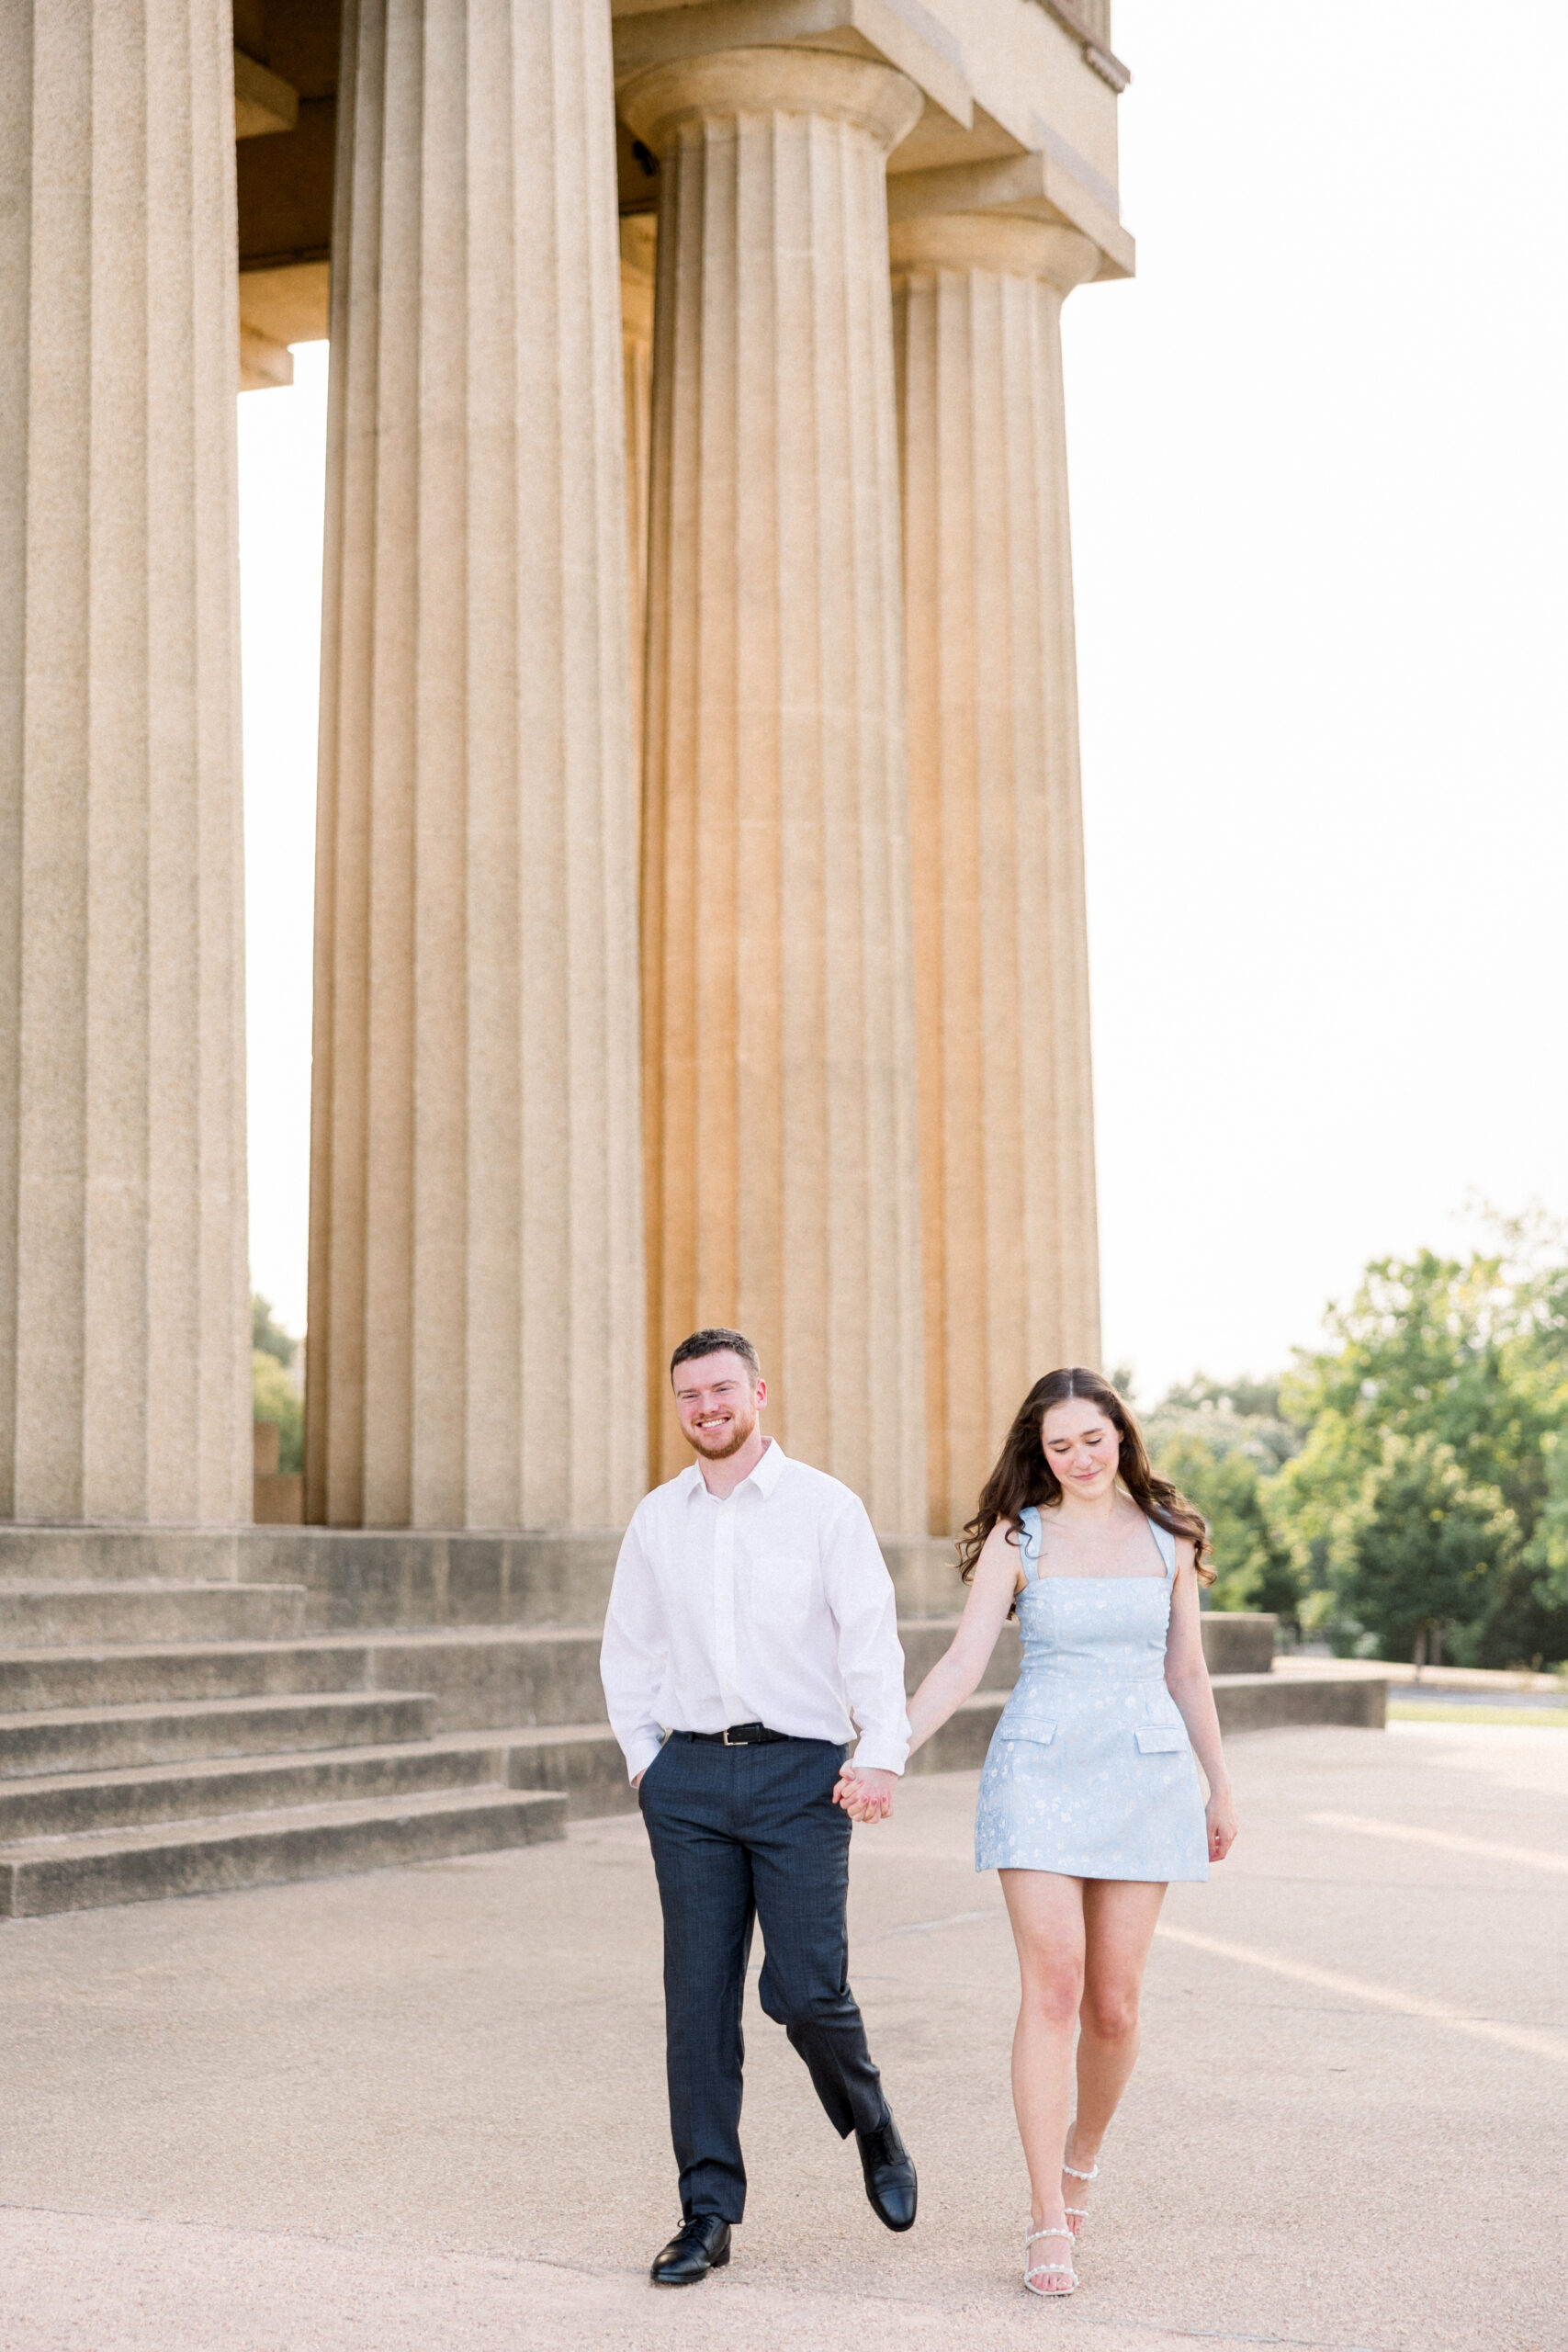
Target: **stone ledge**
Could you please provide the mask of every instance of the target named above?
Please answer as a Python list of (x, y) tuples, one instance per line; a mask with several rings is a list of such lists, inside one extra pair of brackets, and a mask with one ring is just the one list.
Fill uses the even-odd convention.
[[(291, 1585), (306, 1588), (306, 1632), (494, 1625), (578, 1626), (603, 1622), (621, 1531), (434, 1531), (243, 1525), (228, 1528), (25, 1525), (0, 1523), (0, 1583), (205, 1583)], [(905, 1615), (928, 1615), (953, 1610), (964, 1599), (951, 1541), (886, 1535), (880, 1539)]]
[(275, 1815), (44, 1840), (0, 1854), (0, 1917), (16, 1918), (196, 1894), (207, 1894), (495, 1850), (564, 1837), (567, 1808), (558, 1797), (491, 1788), (282, 1810)]

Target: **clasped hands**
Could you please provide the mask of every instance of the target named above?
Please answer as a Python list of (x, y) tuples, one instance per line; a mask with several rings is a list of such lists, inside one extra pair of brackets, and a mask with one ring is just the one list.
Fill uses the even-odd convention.
[(868, 1767), (860, 1767), (850, 1761), (843, 1766), (833, 1792), (834, 1801), (842, 1807), (855, 1823), (869, 1824), (884, 1820), (891, 1815), (898, 1776), (888, 1770)]

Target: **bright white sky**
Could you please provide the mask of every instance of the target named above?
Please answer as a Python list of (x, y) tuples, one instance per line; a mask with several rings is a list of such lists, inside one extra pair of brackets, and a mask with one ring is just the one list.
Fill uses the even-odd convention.
[(306, 1313), (315, 782), (328, 345), (319, 343), (296, 348), (294, 388), (243, 393), (238, 401), (245, 787), (250, 1245), (253, 1286), (269, 1298), (288, 1329), (302, 1332)]
[[(1372, 1255), (1468, 1238), (1470, 1198), (1568, 1212), (1568, 1089), (1562, 1080), (1564, 873), (1568, 873), (1568, 345), (1562, 266), (1568, 236), (1568, 11), (1552, 0), (1119, 0), (1114, 43), (1135, 74), (1122, 106), (1123, 214), (1140, 240), (1137, 280), (1082, 289), (1066, 311), (1108, 1363), (1131, 1361), (1145, 1400), (1198, 1366), (1222, 1375), (1279, 1365)], [(295, 1329), (304, 1323), (313, 784), (325, 346), (298, 353), (296, 388), (240, 400), (246, 707), (253, 1278)]]

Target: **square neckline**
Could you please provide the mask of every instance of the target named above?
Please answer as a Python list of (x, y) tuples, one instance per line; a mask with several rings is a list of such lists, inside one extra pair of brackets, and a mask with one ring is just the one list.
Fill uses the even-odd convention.
[[(1173, 1582), (1177, 1565), (1174, 1555), (1174, 1538), (1172, 1561), (1167, 1565), (1160, 1548), (1154, 1521), (1146, 1513), (1139, 1512), (1157, 1555), (1162, 1558), (1162, 1568), (1157, 1577), (1147, 1573), (1122, 1575), (1055, 1573), (1047, 1578), (1040, 1571), (1040, 1539), (1043, 1524), (1039, 1506), (1030, 1505), (1024, 1509), (1034, 1516), (1034, 1547), (1032, 1554), (1026, 1545), (1022, 1547), (1025, 1562), (1032, 1561), (1032, 1567), (1025, 1569), (1025, 1586), (1048, 1583), (1159, 1581), (1162, 1585)], [(1022, 1530), (1023, 1514), (1020, 1514), (1020, 1525)]]

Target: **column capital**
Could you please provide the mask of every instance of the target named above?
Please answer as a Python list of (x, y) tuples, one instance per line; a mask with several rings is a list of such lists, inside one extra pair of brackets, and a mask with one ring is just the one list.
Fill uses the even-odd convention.
[(686, 123), (751, 115), (786, 114), (839, 119), (863, 130), (886, 153), (898, 144), (918, 122), (924, 102), (916, 84), (890, 65), (833, 51), (779, 46), (739, 49), (698, 55), (646, 68), (620, 85), (617, 109), (637, 136), (662, 155)]
[(1044, 280), (1064, 296), (1096, 276), (1101, 255), (1093, 239), (1068, 226), (1018, 215), (994, 212), (955, 212), (894, 221), (890, 225), (890, 255), (895, 280), (919, 270), (974, 269)]

